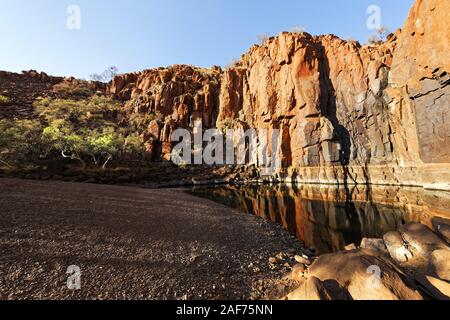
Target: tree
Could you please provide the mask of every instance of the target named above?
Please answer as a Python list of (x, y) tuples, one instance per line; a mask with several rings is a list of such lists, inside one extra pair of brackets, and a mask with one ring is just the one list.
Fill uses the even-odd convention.
[(94, 73), (89, 76), (91, 80), (95, 81), (104, 82), (109, 82), (114, 79), (114, 78), (118, 73), (118, 68), (114, 66), (112, 66), (107, 69), (100, 74)]
[(264, 34), (257, 35), (258, 42), (262, 45), (263, 45), (268, 41), (270, 37), (268, 33), (264, 33)]
[(382, 26), (383, 27), (381, 27), (377, 29), (375, 34), (370, 36), (367, 41), (371, 44), (379, 43), (387, 40), (388, 37), (391, 33), (387, 28)]
[(63, 158), (68, 158), (72, 160), (76, 160), (80, 161), (84, 169), (86, 167), (86, 163), (82, 158), (82, 154), (84, 150), (86, 150), (85, 140), (79, 135), (73, 132), (73, 128), (70, 128), (67, 122), (63, 120), (56, 120), (51, 123), (52, 124), (43, 130), (43, 136), (44, 140), (48, 146), (48, 153), (54, 150), (59, 152)]
[(124, 140), (121, 135), (108, 128), (106, 131), (99, 135), (93, 137), (89, 137), (88, 142), (88, 148), (91, 152), (91, 156), (92, 156), (96, 165), (98, 165), (98, 159), (102, 159), (102, 169), (106, 169), (107, 164), (118, 154), (124, 143)]
[(144, 156), (145, 146), (134, 125), (129, 121), (121, 121), (123, 110), (120, 104), (106, 97), (100, 96), (93, 96), (83, 100), (43, 98), (34, 104), (38, 118), (33, 120), (0, 120), (0, 166), (11, 168), (19, 167), (23, 165), (36, 164), (35, 160), (50, 159), (69, 159), (80, 163), (84, 169), (89, 166), (105, 169), (114, 162), (127, 161), (131, 159), (138, 159)]
[(43, 149), (40, 134), (41, 127), (39, 121), (33, 120), (0, 120), (0, 164), (4, 165), (10, 168), (17, 166), (21, 166), (26, 163), (31, 163), (41, 155)]

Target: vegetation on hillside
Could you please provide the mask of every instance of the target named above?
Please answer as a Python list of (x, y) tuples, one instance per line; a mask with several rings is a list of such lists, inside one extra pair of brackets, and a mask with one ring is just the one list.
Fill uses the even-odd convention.
[(105, 168), (114, 163), (120, 163), (131, 159), (136, 160), (142, 159), (144, 153), (141, 140), (134, 130), (122, 122), (121, 106), (107, 97), (93, 96), (83, 100), (76, 100), (44, 98), (35, 103), (36, 118), (32, 120), (0, 120), (0, 165), (12, 168), (20, 167), (35, 163), (42, 160), (69, 159), (83, 167)]

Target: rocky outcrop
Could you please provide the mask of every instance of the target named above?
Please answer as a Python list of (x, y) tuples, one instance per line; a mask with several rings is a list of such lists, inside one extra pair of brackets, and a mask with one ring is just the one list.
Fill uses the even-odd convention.
[(308, 277), (315, 277), (323, 281), (327, 281), (334, 280), (342, 287), (346, 289), (350, 295), (354, 300), (422, 300), (421, 295), (409, 284), (402, 279), (402, 274), (394, 264), (386, 258), (378, 256), (375, 252), (365, 249), (361, 249), (352, 251), (329, 255), (320, 256), (309, 269)]
[(448, 167), (450, 160), (449, 144), (450, 138), (448, 124), (450, 120), (449, 104), (450, 98), (450, 61), (449, 57), (450, 43), (450, 32), (446, 22), (450, 8), (450, 2), (443, 0), (420, 0), (415, 3), (405, 24), (396, 49), (389, 78), (390, 87), (388, 91), (391, 98), (390, 107), (402, 117), (404, 134), (397, 134), (397, 140), (402, 135), (411, 142), (407, 152), (397, 156), (400, 163), (414, 163), (419, 169), (419, 179), (426, 187), (448, 189), (450, 179)]
[(439, 189), (447, 189), (450, 176), (441, 172), (450, 172), (448, 150), (448, 140), (449, 68), (448, 57), (450, 33), (445, 25), (445, 16), (449, 9), (449, 1), (435, 0), (416, 1), (403, 30), (393, 35), (383, 44), (363, 46), (331, 36), (312, 37), (307, 34), (281, 33), (278, 37), (269, 39), (263, 45), (254, 47), (242, 57), (240, 65), (236, 68), (225, 72), (223, 86), (238, 88), (235, 94), (238, 98), (229, 98), (229, 92), (222, 90), (220, 117), (233, 117), (251, 127), (281, 129), (281, 135), (278, 152), (284, 167), (291, 167), (284, 179), (302, 182), (351, 184), (356, 183), (394, 184), (418, 185)]
[(426, 226), (419, 223), (408, 223), (401, 226), (397, 232), (390, 232), (384, 236), (384, 241), (392, 259), (407, 269), (412, 273), (416, 275), (423, 274), (434, 276), (446, 281), (450, 280), (450, 246), (441, 237)]
[(430, 298), (442, 300), (450, 300), (449, 265), (450, 246), (441, 239), (437, 233), (418, 223), (409, 223), (399, 228), (398, 232), (385, 234), (384, 239), (363, 239), (360, 248), (336, 253), (323, 255), (315, 259), (312, 265), (301, 262), (293, 268), (287, 279), (300, 283), (297, 289), (286, 296), (288, 300), (343, 300), (347, 299), (362, 300), (420, 300), (424, 298)]
[[(371, 164), (375, 165), (385, 163), (393, 158), (392, 148), (390, 144), (390, 131), (387, 121), (388, 115), (384, 107), (383, 89), (387, 86), (387, 79), (393, 51), (395, 47), (395, 36), (382, 45), (361, 47), (358, 43), (344, 41), (334, 36), (313, 37), (308, 34), (281, 33), (278, 37), (270, 39), (263, 45), (253, 47), (242, 59), (238, 69), (242, 75), (240, 90), (234, 92), (242, 102), (239, 106), (227, 105), (227, 101), (238, 101), (239, 99), (221, 99), (221, 109), (219, 121), (231, 116), (255, 128), (273, 128), (281, 130), (280, 155), (284, 166), (296, 168), (323, 167), (336, 167), (338, 171), (345, 165), (365, 166)], [(228, 79), (227, 73), (236, 73), (236, 70), (227, 70), (223, 78)], [(300, 172), (298, 179), (309, 179)], [(232, 86), (225, 81), (221, 86)], [(232, 114), (227, 114), (226, 110), (233, 110)]]
[(306, 33), (283, 33), (251, 48), (235, 66), (223, 71), (219, 68), (204, 70), (187, 66), (175, 66), (120, 76), (111, 83), (108, 91), (126, 102), (132, 112), (156, 114), (157, 120), (143, 131), (149, 152), (154, 159), (169, 159), (172, 146), (169, 141), (170, 134), (176, 127), (188, 127), (194, 119), (202, 119), (204, 128), (215, 127), (231, 127), (281, 130), (276, 152), (283, 164), (277, 178), (287, 181), (350, 184), (361, 183), (415, 185), (436, 189), (450, 189), (450, 155), (446, 147), (450, 144), (448, 131), (449, 73), (449, 31), (446, 25), (446, 14), (449, 10), (449, 2), (444, 0), (417, 0), (403, 29), (389, 36), (387, 42), (363, 46), (353, 41), (345, 41), (334, 36), (312, 36)]
[[(450, 43), (450, 33), (447, 22), (450, 5), (449, 1), (435, 0), (420, 0), (415, 3), (405, 24), (395, 53), (389, 78), (392, 90), (399, 90), (401, 95), (392, 94), (403, 103), (406, 110), (413, 113), (411, 119), (415, 124), (417, 140), (420, 159), (425, 163), (450, 163), (450, 148), (442, 148), (450, 143), (450, 137), (447, 125), (450, 121), (449, 105), (450, 97), (450, 61), (449, 57)], [(398, 101), (393, 107), (399, 107)]]
[(291, 293), (287, 296), (287, 300), (299, 300), (303, 301), (320, 300), (350, 300), (349, 293), (336, 282), (331, 281), (327, 282), (321, 282), (318, 278), (314, 277), (310, 277), (302, 283), (300, 287)]
[(38, 98), (47, 97), (58, 98), (79, 99), (86, 98), (97, 93), (102, 95), (105, 94), (106, 85), (99, 82), (93, 82), (76, 79), (72, 77), (68, 78), (50, 76), (43, 72), (38, 72), (34, 70), (25, 71), (20, 74), (10, 72), (0, 71), (0, 95), (8, 98), (8, 104), (0, 108), (0, 119), (5, 118), (29, 118), (33, 117), (33, 104)]
[(217, 67), (210, 69), (203, 69), (185, 65), (175, 65), (170, 67), (144, 71), (139, 73), (121, 75), (116, 77), (109, 85), (108, 92), (116, 98), (126, 102), (125, 106), (130, 116), (141, 115), (143, 121), (138, 124), (141, 128), (143, 141), (151, 159), (161, 159), (169, 160), (173, 145), (171, 137), (174, 130), (180, 128), (192, 128), (195, 121), (201, 120), (206, 129), (214, 126), (217, 118), (218, 106), (219, 81), (221, 69)]

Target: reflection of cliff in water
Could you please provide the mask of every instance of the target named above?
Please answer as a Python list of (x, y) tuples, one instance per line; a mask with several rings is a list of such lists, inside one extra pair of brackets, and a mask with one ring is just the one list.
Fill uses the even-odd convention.
[(334, 252), (342, 249), (348, 244), (354, 243), (359, 244), (363, 237), (380, 238), (386, 233), (395, 230), (402, 224), (413, 221), (422, 223), (431, 227), (439, 221), (444, 220), (450, 221), (450, 193), (431, 191), (415, 188), (394, 187), (374, 188), (356, 187), (350, 191), (333, 187), (305, 186), (292, 187), (280, 186), (223, 186), (211, 188), (196, 188), (191, 192), (198, 196), (204, 197), (234, 208), (242, 212), (253, 214), (282, 225), (299, 239), (305, 242), (309, 246), (313, 246), (321, 253)]

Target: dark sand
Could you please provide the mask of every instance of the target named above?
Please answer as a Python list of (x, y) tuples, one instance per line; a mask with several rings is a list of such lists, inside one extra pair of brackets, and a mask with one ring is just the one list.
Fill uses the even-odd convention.
[[(278, 226), (253, 216), (239, 213), (219, 204), (189, 195), (180, 190), (154, 190), (137, 188), (87, 184), (6, 179), (0, 179), (0, 299), (251, 299), (266, 298), (275, 286), (282, 287), (277, 281), (286, 270), (281, 267), (272, 271), (267, 260), (281, 252), (289, 253), (291, 260), (294, 253), (301, 251), (301, 243)], [(74, 264), (81, 268), (81, 290), (72, 291), (67, 288), (67, 268)]]

